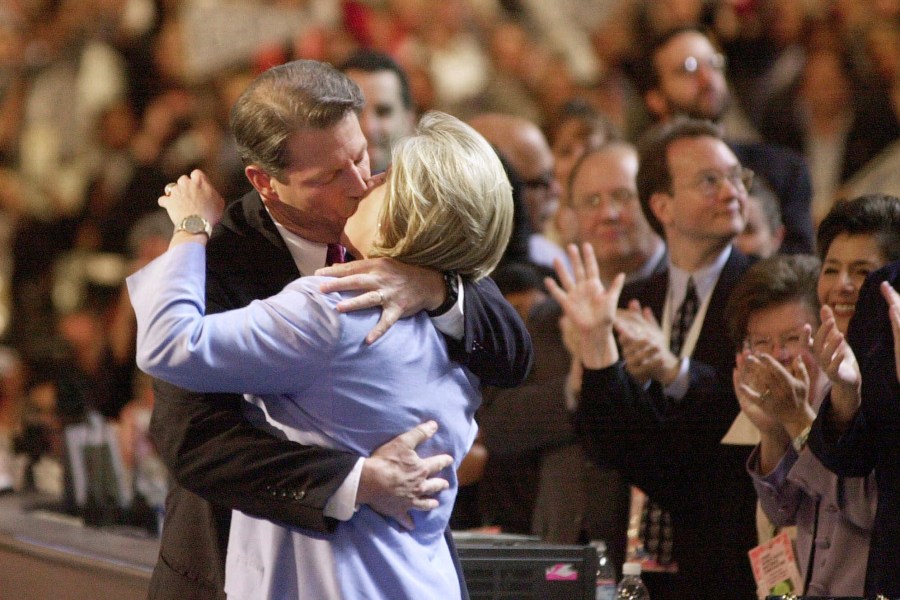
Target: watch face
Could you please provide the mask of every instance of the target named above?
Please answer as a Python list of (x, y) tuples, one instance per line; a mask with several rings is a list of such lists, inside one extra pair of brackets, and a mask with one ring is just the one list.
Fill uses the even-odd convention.
[(185, 218), (182, 222), (181, 229), (193, 234), (206, 233), (207, 231), (207, 223), (205, 219), (196, 215), (192, 215)]

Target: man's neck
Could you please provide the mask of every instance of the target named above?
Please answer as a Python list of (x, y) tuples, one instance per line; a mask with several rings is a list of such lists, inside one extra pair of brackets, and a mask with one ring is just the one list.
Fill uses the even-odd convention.
[(670, 263), (688, 273), (692, 273), (713, 263), (729, 245), (733, 242), (733, 238), (727, 238), (719, 240), (711, 239), (702, 241), (694, 239), (680, 239), (676, 236), (669, 236), (668, 245)]
[(652, 243), (632, 254), (621, 258), (617, 260), (607, 261), (598, 266), (601, 280), (605, 284), (609, 283), (620, 273), (625, 273), (627, 280), (632, 275), (643, 269), (649, 260), (657, 254), (657, 250), (663, 245), (662, 241), (654, 235)]

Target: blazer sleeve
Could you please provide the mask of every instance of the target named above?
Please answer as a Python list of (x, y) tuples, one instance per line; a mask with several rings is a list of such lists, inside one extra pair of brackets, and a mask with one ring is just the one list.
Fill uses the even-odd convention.
[(893, 337), (887, 312), (887, 305), (879, 291), (880, 281), (889, 280), (896, 289), (900, 277), (900, 263), (893, 263), (869, 276), (860, 291), (856, 310), (849, 327), (847, 339), (859, 363), (862, 377), (862, 400), (860, 408), (847, 431), (839, 436), (830, 423), (831, 399), (826, 397), (813, 424), (809, 439), (809, 446), (826, 467), (839, 475), (847, 477), (864, 477), (871, 472), (883, 451), (882, 445), (893, 441), (892, 432), (896, 426), (896, 402), (900, 392), (895, 370)]
[[(199, 394), (155, 379), (154, 383), (155, 401), (150, 433), (162, 459), (179, 485), (214, 505), (238, 510), (257, 517), (298, 527), (325, 532), (333, 529), (337, 522), (323, 514), (325, 505), (351, 472), (359, 459), (356, 455), (336, 450), (305, 446), (276, 437), (256, 427), (243, 417), (243, 396), (236, 394)], [(272, 296), (298, 275), (287, 269), (275, 270), (279, 260), (265, 244), (258, 244), (235, 256), (233, 243), (220, 243), (218, 255), (211, 242), (206, 286), (208, 314), (244, 306), (254, 299)], [(241, 238), (244, 246), (254, 240)]]
[(449, 341), (451, 359), (465, 366), (481, 379), (483, 385), (507, 388), (521, 384), (527, 376), (532, 366), (534, 358), (531, 338), (525, 326), (515, 309), (505, 299), (491, 278), (484, 278), (476, 282), (465, 281), (464, 286), (464, 338), (460, 341)]
[(759, 471), (759, 463), (760, 447), (756, 445), (747, 462), (747, 471), (751, 478), (761, 507), (774, 526), (782, 527), (796, 524), (797, 509), (803, 497), (803, 490), (791, 481), (788, 476), (797, 463), (798, 455), (792, 448), (787, 449), (784, 455), (771, 473), (764, 475)]
[(302, 445), (275, 437), (247, 422), (242, 415), (242, 396), (234, 394), (206, 394), (194, 393), (159, 380), (154, 380), (155, 404), (150, 426), (151, 436), (162, 458), (178, 484), (210, 502), (275, 522), (321, 531), (330, 531), (337, 522), (323, 515), (325, 505), (356, 464), (358, 456), (340, 451)]
[(576, 429), (586, 453), (597, 465), (617, 469), (633, 484), (638, 486), (662, 504), (679, 496), (672, 486), (674, 468), (673, 453), (666, 452), (663, 442), (665, 435), (662, 418), (657, 409), (658, 402), (652, 398), (659, 385), (646, 389), (629, 376), (623, 362), (619, 362), (604, 369), (585, 371), (581, 395), (576, 413)]

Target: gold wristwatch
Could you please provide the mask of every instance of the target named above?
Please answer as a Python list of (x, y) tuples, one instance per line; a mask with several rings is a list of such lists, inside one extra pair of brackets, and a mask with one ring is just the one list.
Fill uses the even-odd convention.
[(181, 222), (176, 228), (174, 232), (185, 231), (191, 234), (199, 234), (203, 233), (210, 237), (212, 232), (212, 227), (208, 220), (198, 215), (194, 214), (183, 218)]

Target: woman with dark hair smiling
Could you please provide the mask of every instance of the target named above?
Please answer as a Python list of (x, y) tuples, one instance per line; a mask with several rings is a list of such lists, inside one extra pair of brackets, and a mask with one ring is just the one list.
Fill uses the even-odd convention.
[[(747, 465), (765, 513), (775, 525), (797, 525), (797, 555), (806, 595), (862, 596), (877, 500), (876, 485), (870, 470), (843, 477), (831, 473), (806, 446), (819, 407), (829, 390), (843, 390), (861, 378), (850, 346), (841, 343), (855, 309), (861, 286), (870, 273), (900, 257), (900, 199), (883, 195), (869, 195), (836, 204), (823, 220), (818, 231), (819, 252), (823, 263), (814, 289), (809, 265), (802, 269), (804, 259), (775, 258), (754, 265), (734, 291), (728, 306), (733, 339), (743, 343), (733, 381), (743, 413), (759, 428), (761, 441)], [(839, 350), (842, 368), (838, 368), (832, 356)], [(811, 346), (809, 335), (816, 330), (817, 343)], [(821, 328), (815, 296), (821, 306)], [(792, 296), (804, 302), (788, 302)], [(822, 341), (830, 336), (831, 346)]]

